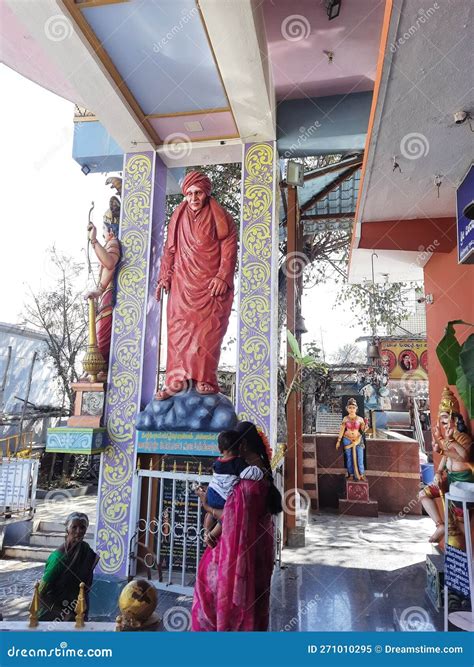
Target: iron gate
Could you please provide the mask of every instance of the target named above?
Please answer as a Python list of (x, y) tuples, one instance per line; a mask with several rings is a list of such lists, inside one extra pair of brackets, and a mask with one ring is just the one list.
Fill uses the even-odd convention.
[[(212, 475), (182, 472), (170, 472), (154, 470), (137, 470), (134, 488), (135, 508), (134, 531), (131, 542), (130, 577), (136, 576), (138, 562), (144, 566), (149, 577), (157, 588), (181, 594), (192, 595), (200, 558), (205, 548), (203, 523), (204, 513), (200, 499), (193, 491), (194, 484), (207, 484), (212, 480)], [(272, 461), (273, 473), (276, 485), (283, 496), (284, 471), (284, 448), (278, 450)], [(283, 513), (274, 517), (275, 561), (280, 566), (283, 528)]]

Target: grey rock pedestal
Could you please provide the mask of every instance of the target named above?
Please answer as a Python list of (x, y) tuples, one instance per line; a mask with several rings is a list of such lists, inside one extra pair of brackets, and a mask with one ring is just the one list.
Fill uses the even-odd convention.
[(238, 421), (233, 404), (227, 397), (220, 393), (205, 395), (199, 393), (194, 386), (165, 400), (160, 401), (153, 399), (137, 417), (136, 428), (141, 431), (200, 431), (217, 432), (234, 429)]

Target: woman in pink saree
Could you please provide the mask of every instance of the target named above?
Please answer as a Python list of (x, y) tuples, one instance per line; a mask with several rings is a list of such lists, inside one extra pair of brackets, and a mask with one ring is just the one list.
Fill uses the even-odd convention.
[(215, 543), (211, 538), (199, 564), (192, 611), (192, 631), (268, 631), (269, 615), (270, 587), (274, 560), (272, 515), (282, 511), (281, 495), (274, 485), (268, 455), (263, 441), (255, 426), (248, 422), (241, 422), (236, 428), (242, 438), (240, 454), (249, 465), (249, 479), (241, 479), (227, 500), (223, 510), (212, 510), (222, 524), (222, 533)]

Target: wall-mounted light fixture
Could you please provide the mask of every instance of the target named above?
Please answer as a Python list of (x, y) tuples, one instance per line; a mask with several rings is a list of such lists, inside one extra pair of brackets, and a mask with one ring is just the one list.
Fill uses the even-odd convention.
[(340, 12), (342, 0), (326, 0), (326, 9), (329, 20), (334, 19), (338, 17)]
[(289, 160), (287, 164), (286, 181), (288, 185), (295, 186), (304, 187), (304, 167), (303, 163), (297, 162), (293, 160)]
[(433, 294), (429, 293), (416, 299), (418, 304), (419, 302), (420, 304), (424, 303), (430, 305), (434, 303), (434, 299)]

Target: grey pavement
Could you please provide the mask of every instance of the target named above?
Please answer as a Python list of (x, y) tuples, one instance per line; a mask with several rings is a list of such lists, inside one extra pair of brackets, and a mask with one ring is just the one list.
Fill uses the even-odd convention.
[[(406, 517), (398, 518), (386, 515), (376, 519), (344, 516), (328, 513), (320, 513), (311, 515), (305, 548), (283, 549), (282, 568), (275, 570), (272, 584), (271, 605), (271, 629), (276, 631), (289, 630), (337, 631), (342, 630), (394, 630), (393, 618), (411, 609), (422, 609), (428, 621), (438, 628), (440, 623), (439, 614), (432, 609), (424, 591), (426, 583), (425, 563), (426, 555), (435, 549), (426, 541), (433, 530), (430, 520), (424, 517)], [(26, 619), (35, 581), (41, 577), (44, 564), (11, 560), (0, 560), (0, 609), (5, 619), (17, 620)], [(159, 591), (159, 615), (166, 615), (168, 611), (189, 618), (192, 598)], [(39, 511), (46, 520), (55, 520), (64, 514), (65, 507), (52, 508), (44, 504)], [(82, 507), (75, 503), (75, 509), (91, 512), (92, 498), (87, 498)]]

